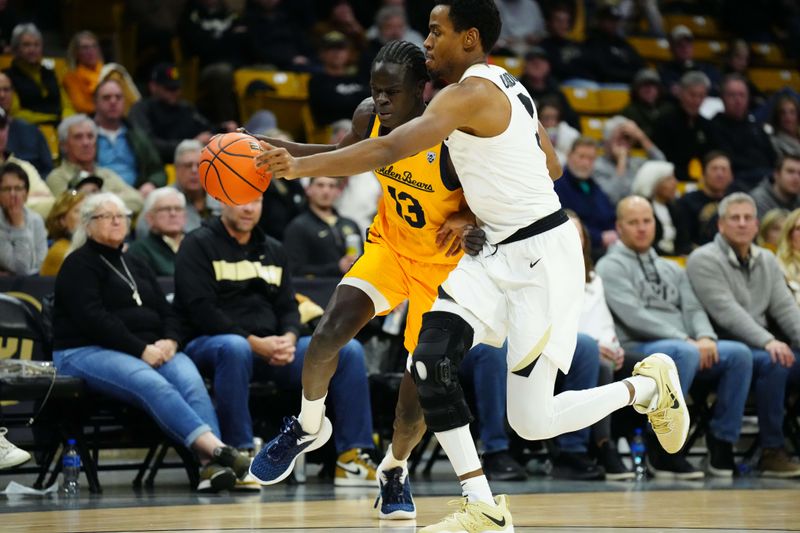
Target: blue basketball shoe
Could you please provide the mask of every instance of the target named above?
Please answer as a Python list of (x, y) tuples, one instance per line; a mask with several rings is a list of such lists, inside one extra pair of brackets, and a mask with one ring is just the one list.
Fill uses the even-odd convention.
[(374, 507), (378, 507), (380, 501), (379, 518), (391, 520), (412, 519), (416, 518), (416, 508), (411, 493), (410, 483), (408, 477), (408, 470), (401, 467), (397, 467), (384, 472), (378, 470), (378, 477), (380, 489), (379, 495), (375, 502)]
[(303, 430), (299, 421), (295, 416), (285, 418), (279, 435), (266, 444), (254, 459), (250, 467), (250, 473), (261, 485), (270, 485), (280, 482), (290, 474), (299, 455), (318, 449), (328, 441), (332, 434), (332, 425), (328, 418), (324, 416), (319, 432), (315, 434), (308, 434)]

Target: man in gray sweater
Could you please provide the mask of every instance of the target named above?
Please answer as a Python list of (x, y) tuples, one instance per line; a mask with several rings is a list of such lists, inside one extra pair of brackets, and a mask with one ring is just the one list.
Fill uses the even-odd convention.
[[(688, 392), (695, 378), (717, 386), (717, 400), (707, 436), (710, 457), (707, 468), (711, 475), (731, 477), (734, 469), (733, 444), (738, 440), (752, 371), (752, 353), (744, 343), (727, 340), (719, 340), (692, 288), (685, 271), (675, 263), (658, 256), (652, 246), (655, 236), (655, 220), (651, 204), (641, 196), (627, 196), (617, 206), (617, 229), (620, 239), (598, 263), (596, 269), (606, 288), (606, 300), (615, 320), (618, 338), (625, 349), (641, 353), (661, 352), (670, 356), (676, 364), (683, 391)], [(652, 446), (649, 460), (656, 477), (687, 479), (702, 477), (703, 473), (695, 470), (682, 453), (671, 456), (660, 452), (658, 446)]]
[[(695, 250), (688, 258), (687, 272), (696, 294), (720, 332), (750, 345), (753, 356), (753, 374), (760, 432), (760, 441), (763, 451), (759, 466), (762, 475), (777, 477), (800, 477), (800, 465), (791, 462), (784, 448), (783, 422), (785, 393), (787, 381), (797, 383), (800, 373), (797, 356), (800, 345), (800, 312), (787, 286), (776, 258), (770, 251), (752, 244), (758, 230), (755, 201), (746, 193), (735, 193), (722, 200), (718, 208), (718, 234), (713, 241)], [(786, 336), (792, 346), (778, 339)], [(778, 326), (772, 328), (770, 321)]]

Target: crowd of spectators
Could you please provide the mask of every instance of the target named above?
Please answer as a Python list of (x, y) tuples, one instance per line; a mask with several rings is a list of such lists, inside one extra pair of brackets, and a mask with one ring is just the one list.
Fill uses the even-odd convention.
[[(141, 62), (129, 70), (105, 56), (99, 38), (86, 30), (65, 37), (67, 71), (61, 78), (44, 58), (43, 34), (31, 21), (0, 28), (0, 37), (12, 59), (0, 78), (0, 275), (56, 275), (56, 364), (63, 371), (101, 382), (111, 375), (110, 359), (101, 362), (90, 346), (142, 363), (148, 369), (137, 382), (118, 367), (117, 386), (102, 392), (148, 409), (172, 437), (197, 451), (202, 460), (204, 488), (249, 487), (234, 449), (251, 449), (254, 435), (246, 403), (250, 380), (273, 380), (288, 390), (299, 390), (303, 354), (310, 340), (301, 320), (291, 278), (339, 278), (356, 261), (381, 191), (373, 174), (271, 183), (263, 198), (249, 206), (226, 208), (203, 191), (199, 171), (200, 150), (214, 133), (233, 131), (251, 118), (238, 115), (234, 70), (246, 66), (309, 73), (308, 105), (315, 124), (332, 128), (331, 144), (348, 131), (353, 109), (370, 94), (369, 65), (385, 42), (401, 38), (423, 47), (425, 21), (413, 16), (419, 2), (246, 0), (187, 0), (178, 11), (168, 2), (151, 12), (129, 9), (144, 36)], [(494, 54), (520, 58), (520, 80), (537, 103), (537, 111), (565, 168), (554, 189), (582, 232), (586, 262), (587, 302), (571, 372), (558, 381), (563, 390), (587, 388), (627, 375), (643, 354), (661, 350), (675, 359), (684, 391), (714, 391), (717, 398), (706, 437), (711, 475), (731, 476), (746, 396), (752, 387), (761, 425), (761, 472), (782, 477), (800, 476), (782, 443), (783, 400), (787, 388), (800, 388), (800, 370), (795, 358), (800, 342), (800, 102), (791, 89), (765, 94), (748, 78), (751, 36), (734, 32), (726, 57), (716, 64), (696, 60), (693, 31), (681, 24), (665, 31), (657, 2), (642, 2), (638, 13), (653, 35), (667, 37), (671, 60), (649, 65), (627, 38), (643, 25), (625, 2), (590, 2), (583, 41), (573, 32), (576, 12), (569, 3), (529, 0), (497, 0), (504, 28)], [(363, 345), (355, 340), (343, 349), (330, 397), (339, 463), (356, 466), (371, 481), (372, 422)], [(617, 452), (609, 418), (591, 428), (557, 438), (554, 475), (582, 479), (633, 477)], [(600, 142), (589, 135), (562, 88), (609, 86), (630, 90), (629, 104), (605, 120)], [(508, 434), (494, 422), (503, 405), (478, 403), (478, 414), (489, 473), (499, 479), (524, 479), (525, 471), (508, 457)], [(491, 372), (505, 357), (481, 346), (464, 377), (486, 396), (505, 396)], [(650, 464), (655, 474), (690, 479), (703, 475), (683, 452), (674, 456), (653, 454)], [(185, 79), (169, 46), (169, 33), (176, 34), (183, 55), (197, 58), (199, 73), (192, 103), (183, 98)], [(135, 391), (158, 386), (170, 400), (172, 422)], [(175, 307), (166, 304), (154, 276), (175, 278)], [(201, 374), (214, 379), (215, 408), (197, 388)], [(45, 136), (48, 127), (58, 136), (55, 159)], [(89, 319), (107, 324), (101, 331), (80, 326)], [(335, 478), (348, 485), (353, 478), (337, 470)], [(286, 138), (286, 132), (272, 128), (268, 136)]]

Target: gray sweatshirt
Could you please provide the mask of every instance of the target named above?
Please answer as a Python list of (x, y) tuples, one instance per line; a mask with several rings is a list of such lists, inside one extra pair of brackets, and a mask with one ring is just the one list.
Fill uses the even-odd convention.
[(24, 206), (25, 218), (25, 223), (23, 227), (12, 227), (4, 213), (0, 208), (0, 270), (9, 272), (18, 275), (28, 275), (38, 273), (47, 252), (47, 233), (41, 216)]
[(682, 340), (706, 337), (717, 340), (716, 335), (706, 314), (692, 289), (685, 271), (675, 263), (658, 256), (652, 247), (644, 254), (638, 254), (618, 241), (599, 261), (596, 269), (604, 283), (607, 303), (614, 317), (619, 340), (625, 349), (632, 349), (639, 343), (663, 339), (675, 339)]
[(742, 266), (733, 250), (721, 235), (717, 234), (714, 240), (691, 253), (687, 262), (687, 272), (694, 290), (721, 334), (729, 338), (741, 341), (753, 347), (762, 348), (776, 336), (767, 329), (768, 316), (774, 320), (790, 339), (793, 347), (800, 348), (800, 314), (776, 258), (770, 251), (752, 244), (750, 258), (746, 266)]

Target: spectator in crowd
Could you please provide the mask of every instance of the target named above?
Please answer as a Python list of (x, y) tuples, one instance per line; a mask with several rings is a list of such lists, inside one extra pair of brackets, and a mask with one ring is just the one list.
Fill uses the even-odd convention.
[(557, 155), (562, 166), (566, 164), (567, 155), (573, 144), (581, 135), (579, 131), (562, 119), (562, 109), (558, 99), (547, 96), (537, 102), (537, 109), (539, 116), (539, 120), (545, 128)]
[[(800, 315), (775, 255), (753, 244), (758, 228), (755, 203), (747, 194), (737, 192), (723, 199), (719, 206), (719, 232), (713, 241), (695, 250), (688, 258), (686, 270), (699, 300), (707, 311), (720, 335), (747, 343), (752, 351), (754, 389), (760, 430), (759, 439), (762, 450), (759, 467), (762, 476), (779, 477), (800, 477), (800, 465), (791, 461), (784, 447), (783, 421), (785, 394), (790, 368), (797, 365), (796, 351), (800, 344)], [(794, 349), (778, 338), (778, 331), (788, 339)]]
[(692, 159), (701, 159), (712, 149), (711, 140), (711, 122), (699, 114), (700, 107), (707, 95), (710, 84), (708, 77), (702, 72), (692, 71), (683, 75), (678, 93), (678, 105), (670, 111), (664, 113), (655, 123), (653, 140), (665, 155), (667, 160), (676, 166), (676, 177), (681, 181), (689, 180), (689, 164)]
[(308, 70), (312, 67), (311, 48), (304, 38), (304, 31), (289, 14), (287, 4), (291, 4), (282, 0), (247, 0), (245, 12), (243, 18), (247, 27), (245, 48), (249, 53), (249, 62), (255, 64), (270, 65), (283, 70)]
[(98, 164), (117, 173), (127, 185), (137, 188), (144, 197), (156, 187), (162, 187), (167, 183), (161, 160), (155, 147), (146, 134), (126, 120), (125, 115), (126, 104), (124, 91), (120, 82), (114, 79), (105, 79), (97, 87), (94, 97), (96, 109), (94, 120), (98, 127), (97, 148), (97, 158)]
[(768, 211), (760, 218), (759, 230), (756, 239), (756, 244), (761, 247), (769, 250), (774, 253), (777, 251), (777, 247), (779, 243), (780, 233), (788, 214), (787, 210), (779, 208), (775, 208)]
[(680, 223), (676, 201), (677, 181), (674, 175), (674, 165), (665, 161), (647, 161), (640, 167), (633, 182), (632, 191), (634, 195), (641, 196), (651, 202), (655, 220), (655, 236), (652, 246), (658, 255), (677, 256), (688, 254), (691, 250), (691, 245), (684, 224)]
[(63, 157), (62, 163), (47, 176), (46, 181), (52, 192), (57, 195), (66, 190), (75, 178), (93, 175), (103, 179), (103, 192), (113, 192), (119, 196), (133, 213), (138, 213), (141, 209), (143, 202), (142, 197), (137, 190), (128, 185), (112, 170), (99, 166), (96, 161), (97, 151), (97, 126), (93, 120), (84, 114), (76, 114), (62, 121), (58, 128), (58, 135)]
[(554, 187), (564, 208), (571, 209), (582, 219), (590, 235), (592, 247), (592, 256), (596, 258), (603, 254), (607, 248), (617, 240), (617, 234), (615, 230), (615, 217), (614, 208), (608, 197), (592, 178), (592, 173), (597, 155), (597, 144), (593, 139), (586, 137), (581, 137), (574, 142), (567, 159), (567, 164), (562, 178), (556, 181)]
[[(291, 279), (287, 255), (282, 245), (256, 228), (263, 200), (259, 199), (237, 207), (225, 206), (221, 215), (188, 236), (182, 244), (176, 260), (176, 305), (188, 322), (193, 339), (186, 345), (186, 352), (203, 372), (213, 372), (215, 397), (223, 438), (241, 448), (253, 448), (253, 431), (248, 406), (248, 386), (251, 380), (273, 380), (283, 389), (299, 391), (304, 356), (311, 336), (301, 336), (299, 314)], [(369, 392), (363, 348), (357, 341), (350, 341), (339, 353), (338, 365), (329, 391), (333, 416), (337, 420), (332, 431), (338, 456), (335, 480), (336, 485), (376, 485), (375, 467), (363, 450), (373, 448)]]
[(590, 78), (601, 83), (631, 83), (636, 73), (644, 67), (645, 63), (638, 53), (620, 34), (621, 13), (618, 6), (606, 2), (598, 8), (596, 15), (596, 28), (590, 31), (588, 36), (583, 45), (585, 63), (590, 74)]
[(184, 54), (188, 57), (198, 57), (200, 71), (198, 85), (197, 106), (200, 113), (215, 124), (238, 119), (234, 89), (233, 76), (234, 69), (241, 65), (245, 50), (243, 46), (246, 33), (246, 27), (243, 19), (222, 0), (193, 0), (187, 3), (179, 25), (179, 35)]
[(789, 94), (785, 94), (778, 97), (773, 106), (769, 123), (771, 127), (771, 132), (770, 136), (773, 147), (777, 154), (792, 155), (796, 157), (800, 157), (800, 105), (795, 97)]
[(327, 277), (340, 277), (349, 270), (360, 254), (363, 245), (357, 224), (351, 220), (339, 216), (333, 206), (334, 202), (340, 193), (338, 179), (322, 177), (324, 178), (312, 178), (306, 189), (308, 204), (308, 210), (294, 219), (287, 227), (284, 234), (284, 246), (288, 255), (292, 274), (296, 276)]
[(348, 41), (344, 34), (334, 31), (322, 36), (320, 47), (320, 56), (322, 64), (322, 72), (313, 74), (310, 79), (308, 87), (310, 108), (315, 124), (320, 125), (329, 125), (337, 120), (351, 118), (354, 109), (370, 94), (369, 85), (363, 82), (362, 78), (351, 73), (348, 67), (350, 55)]
[(716, 67), (707, 63), (694, 61), (694, 37), (690, 29), (684, 25), (677, 25), (671, 30), (669, 41), (673, 59), (659, 66), (659, 72), (662, 83), (666, 86), (670, 94), (679, 99), (680, 88), (680, 80), (686, 73), (694, 71), (703, 72), (708, 78), (710, 82), (709, 92), (714, 95), (719, 94), (720, 74)]
[(0, 427), (0, 470), (10, 468), (21, 465), (29, 461), (31, 457), (30, 453), (17, 447), (6, 438), (7, 428), (3, 427)]
[(787, 284), (792, 293), (796, 303), (800, 306), (800, 209), (795, 209), (787, 216), (780, 233), (776, 255)]
[(712, 241), (717, 232), (717, 207), (720, 200), (729, 193), (733, 181), (733, 177), (728, 156), (719, 151), (710, 151), (703, 161), (703, 176), (700, 189), (686, 193), (678, 201), (679, 220), (685, 225), (685, 230), (693, 247), (700, 246)]
[[(215, 199), (206, 193), (201, 184), (199, 174), (199, 163), (203, 146), (197, 140), (187, 139), (178, 144), (174, 152), (175, 170), (175, 182), (173, 186), (185, 196), (185, 218), (184, 233), (188, 233), (200, 227), (203, 220), (209, 220), (219, 215), (221, 211), (221, 204)], [(139, 217), (136, 226), (136, 235), (137, 239), (145, 238), (149, 232), (148, 217)]]
[[(335, 0), (330, 5), (327, 17), (316, 23), (312, 30), (315, 41), (315, 45), (319, 46), (319, 42), (322, 36), (332, 31), (338, 31), (347, 37), (351, 54), (351, 62), (355, 61), (367, 45), (367, 40), (376, 37), (378, 33), (377, 27), (371, 28), (372, 35), (368, 37), (367, 32), (356, 17), (352, 4), (349, 0)], [(422, 41), (418, 41), (421, 48)]]
[(41, 276), (56, 276), (60, 269), (71, 245), (71, 240), (80, 223), (80, 209), (86, 195), (71, 189), (63, 192), (59, 195), (45, 222), (48, 237), (52, 242), (43, 261), (40, 271)]
[[(149, 83), (150, 96), (142, 99), (132, 106), (129, 115), (130, 121), (151, 139), (164, 163), (172, 163), (175, 150), (181, 140), (195, 138), (203, 144), (207, 143), (211, 136), (211, 125), (191, 104), (181, 99), (181, 78), (178, 70), (173, 64), (161, 63), (155, 66)], [(228, 124), (227, 130), (232, 131), (235, 127)]]
[[(609, 198), (613, 205), (631, 192), (631, 187), (638, 170), (649, 160), (664, 161), (664, 155), (643, 131), (630, 119), (618, 115), (606, 121), (604, 125), (604, 153), (596, 159), (593, 172), (593, 177)], [(642, 157), (632, 154), (632, 149), (641, 147), (646, 153), (646, 157)]]
[(761, 106), (766, 102), (766, 97), (751, 80), (748, 76), (748, 69), (751, 67), (750, 62), (751, 57), (749, 44), (744, 39), (734, 39), (730, 44), (725, 59), (722, 70), (722, 75), (725, 76), (736, 73), (740, 75), (745, 79), (750, 97), (749, 106), (750, 112)]
[[(733, 445), (738, 440), (752, 372), (750, 349), (741, 342), (719, 340), (693, 289), (685, 270), (673, 262), (659, 257), (652, 246), (655, 238), (655, 219), (650, 202), (639, 196), (631, 196), (622, 200), (617, 206), (617, 229), (621, 240), (598, 262), (597, 271), (607, 288), (605, 294), (609, 308), (614, 316), (617, 332), (623, 347), (642, 353), (662, 352), (672, 358), (677, 367), (682, 390), (688, 393), (696, 376), (703, 381), (718, 381), (717, 400), (706, 437), (710, 454), (709, 473), (732, 478), (734, 469)], [(656, 445), (654, 435), (647, 433), (648, 439), (654, 446), (648, 449), (650, 462), (656, 475), (681, 479), (695, 479), (703, 476), (685, 459), (685, 451), (670, 456)]]
[(197, 452), (202, 466), (198, 490), (217, 491), (232, 488), (237, 478), (243, 478), (249, 470), (249, 457), (220, 442), (218, 421), (203, 381), (193, 363), (179, 348), (179, 323), (152, 272), (142, 263), (122, 251), (122, 245), (128, 232), (130, 212), (121, 200), (112, 193), (93, 195), (82, 205), (79, 229), (73, 239), (73, 252), (66, 259), (56, 279), (53, 319), (54, 331), (54, 363), (60, 373), (82, 378), (90, 389), (144, 409), (166, 434), (175, 441)]
[[(604, 288), (602, 280), (595, 270), (591, 255), (591, 244), (588, 232), (578, 216), (573, 211), (568, 211), (569, 217), (577, 226), (581, 240), (586, 274), (584, 303), (578, 327), (579, 332), (592, 338), (597, 342), (599, 355), (598, 386), (606, 385), (615, 381), (615, 376), (621, 379), (630, 375), (635, 364), (641, 360), (643, 356), (627, 352), (621, 346), (617, 337), (613, 318), (606, 302)], [(592, 432), (597, 451), (598, 463), (605, 471), (606, 479), (613, 480), (632, 479), (635, 475), (622, 461), (612, 438), (611, 423), (612, 416), (607, 416), (592, 426)]]
[(551, 74), (549, 59), (546, 50), (534, 45), (525, 56), (525, 66), (520, 81), (533, 99), (537, 103), (547, 97), (558, 101), (562, 111), (561, 116), (572, 127), (579, 130), (580, 126), (578, 116), (570, 105), (564, 93), (560, 90), (558, 82)]
[(776, 155), (769, 138), (761, 125), (757, 123), (748, 110), (748, 89), (745, 81), (739, 74), (731, 74), (725, 78), (722, 84), (721, 94), (725, 110), (717, 114), (712, 121), (712, 141), (715, 146), (729, 154), (735, 181), (744, 189), (749, 190), (756, 186), (761, 180), (770, 175), (775, 167)]
[(184, 229), (186, 222), (186, 197), (173, 187), (163, 187), (152, 192), (146, 199), (141, 216), (146, 217), (150, 232), (145, 238), (135, 240), (130, 246), (129, 251), (131, 255), (139, 258), (148, 265), (157, 276), (173, 277), (175, 267), (175, 258), (184, 236)]
[(653, 139), (655, 132), (655, 125), (658, 120), (667, 110), (668, 106), (661, 98), (662, 87), (659, 76), (656, 70), (649, 68), (645, 68), (636, 73), (630, 91), (630, 103), (622, 110), (621, 114), (635, 122), (648, 138)]
[(37, 127), (22, 119), (11, 116), (12, 103), (15, 97), (13, 86), (9, 77), (4, 73), (0, 72), (0, 107), (5, 112), (9, 125), (7, 145), (6, 149), (20, 159), (31, 163), (36, 169), (40, 176), (47, 176), (53, 167), (52, 155), (46, 139)]
[(544, 17), (536, 0), (495, 0), (496, 5), (499, 12), (502, 25), (500, 35), (494, 49), (504, 50), (516, 56), (522, 56), (534, 45), (546, 36), (546, 31)]
[(284, 241), (284, 234), (287, 224), (303, 212), (305, 205), (305, 192), (299, 181), (295, 180), (290, 181), (284, 180), (272, 180), (263, 197), (264, 207), (258, 224), (260, 229), (270, 236), (282, 242)]
[(16, 92), (11, 114), (34, 124), (57, 124), (61, 119), (75, 113), (69, 99), (57, 80), (55, 72), (42, 64), (42, 34), (35, 25), (27, 23), (16, 26), (12, 32), (11, 43), (13, 58), (11, 66), (3, 71), (10, 79)]
[(546, 53), (551, 65), (553, 76), (562, 82), (575, 78), (585, 78), (583, 59), (583, 50), (580, 44), (570, 38), (573, 22), (573, 17), (571, 9), (567, 4), (560, 3), (550, 8), (547, 20), (548, 36), (541, 40), (539, 44)]
[(6, 163), (0, 169), (0, 275), (30, 275), (38, 272), (47, 252), (47, 239), (43, 220), (38, 214), (25, 206), (30, 186), (29, 179), (22, 167), (14, 163)]
[(779, 208), (790, 211), (800, 207), (800, 156), (786, 155), (779, 157), (777, 165), (772, 175), (772, 180), (765, 178), (749, 193), (756, 203), (758, 217), (762, 218), (769, 210)]
[(28, 177), (30, 187), (26, 206), (38, 213), (41, 217), (45, 218), (49, 212), (53, 204), (54, 200), (52, 193), (33, 165), (28, 162), (21, 159), (8, 149), (8, 145), (10, 130), (10, 122), (5, 111), (0, 106), (0, 164), (8, 162), (12, 162), (22, 167)]
[(91, 31), (82, 31), (75, 34), (70, 41), (67, 50), (67, 60), (70, 70), (65, 74), (62, 82), (73, 108), (79, 113), (92, 114), (95, 110), (94, 92), (99, 82), (104, 62), (97, 37)]
[(405, 40), (423, 48), (424, 37), (408, 25), (406, 8), (398, 5), (385, 5), (375, 14), (375, 23), (367, 32), (367, 47), (359, 62), (359, 75), (368, 79), (373, 61), (379, 51), (387, 42), (395, 40)]

